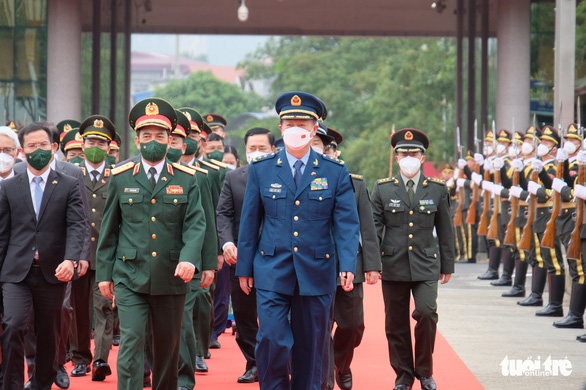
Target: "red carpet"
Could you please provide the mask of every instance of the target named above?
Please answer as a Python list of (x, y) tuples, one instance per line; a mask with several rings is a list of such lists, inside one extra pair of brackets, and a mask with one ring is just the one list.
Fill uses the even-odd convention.
[[(393, 388), (395, 376), (388, 359), (388, 352), (384, 328), (384, 318), (382, 294), (380, 284), (369, 286), (365, 284), (365, 319), (366, 329), (362, 343), (356, 350), (352, 368), (354, 379), (354, 390), (374, 390), (383, 389), (388, 390)], [(211, 350), (212, 358), (206, 361), (210, 372), (206, 374), (196, 374), (196, 388), (220, 390), (257, 389), (259, 384), (239, 384), (235, 381), (245, 371), (245, 362), (235, 342), (235, 337), (227, 332), (219, 338), (222, 348), (218, 350)], [(434, 358), (435, 363), (434, 377), (440, 390), (444, 389), (457, 390), (463, 389), (470, 390), (482, 389), (484, 388), (450, 346), (442, 335), (438, 333)], [(114, 373), (103, 382), (92, 382), (90, 373), (86, 377), (72, 378), (70, 389), (97, 390), (116, 390), (116, 363), (117, 347), (113, 347), (110, 357), (110, 362)], [(420, 386), (417, 380), (412, 389), (419, 390)], [(68, 364), (67, 369), (69, 373), (73, 367)], [(59, 389), (55, 385), (52, 389)]]

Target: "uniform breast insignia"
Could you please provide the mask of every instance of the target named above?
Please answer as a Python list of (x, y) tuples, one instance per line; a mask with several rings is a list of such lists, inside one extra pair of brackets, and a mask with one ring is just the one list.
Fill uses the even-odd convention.
[[(177, 163), (174, 163), (172, 164), (173, 168), (186, 173), (193, 176), (195, 174), (195, 170), (192, 169), (184, 166)], [(219, 169), (218, 167), (217, 169)]]
[(311, 191), (318, 190), (323, 190), (328, 189), (328, 185), (327, 178), (315, 178), (310, 184), (310, 189)]
[(125, 188), (124, 191), (124, 193), (139, 193), (140, 191), (140, 189), (138, 188)]
[(53, 180), (52, 183), (54, 185), (58, 184), (58, 181), (57, 180)]
[(169, 194), (183, 194), (183, 189), (181, 186), (177, 185), (173, 185), (166, 187), (166, 193)]
[(116, 175), (123, 172), (128, 170), (134, 167), (135, 165), (135, 163), (133, 162), (129, 162), (119, 167), (112, 169), (112, 175)]
[(282, 192), (282, 185), (277, 183), (273, 183), (272, 185), (271, 183), (271, 189), (270, 187), (269, 192), (279, 193)]
[(400, 204), (401, 200), (399, 199), (391, 199), (389, 205), (389, 207), (398, 207), (402, 206)]
[(354, 174), (350, 174), (350, 176), (354, 179), (359, 180), (363, 180), (363, 176), (362, 175)]
[(429, 205), (434, 205), (434, 200), (432, 199), (424, 199), (426, 200), (421, 200), (419, 201), (420, 205), (424, 206)]
[(317, 159), (316, 158), (313, 164), (316, 166), (320, 165), (319, 164)]

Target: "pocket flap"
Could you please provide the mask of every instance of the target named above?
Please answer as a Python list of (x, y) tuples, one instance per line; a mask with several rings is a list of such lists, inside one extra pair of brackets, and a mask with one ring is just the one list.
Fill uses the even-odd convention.
[(187, 203), (187, 195), (185, 194), (173, 194), (171, 195), (164, 195), (163, 198), (163, 202), (166, 204), (182, 204)]
[(403, 204), (395, 203), (387, 203), (385, 206), (385, 210), (393, 213), (402, 212), (404, 212), (406, 208)]
[(260, 243), (258, 249), (262, 256), (274, 256), (275, 250), (275, 246), (270, 244), (264, 243)]
[(395, 246), (383, 245), (381, 249), (381, 256), (390, 256), (394, 255), (395, 251)]
[(332, 197), (332, 191), (330, 190), (316, 190), (314, 191), (309, 191), (308, 194), (308, 198), (314, 200), (321, 201)]
[(268, 188), (264, 190), (264, 196), (267, 197), (274, 199), (286, 198), (286, 189), (282, 188), (277, 189), (275, 188)]
[(327, 246), (319, 247), (314, 249), (314, 257), (317, 259), (328, 259), (332, 258), (335, 254), (335, 245), (329, 245)]
[(124, 194), (126, 195), (121, 195), (120, 202), (124, 204), (129, 204), (131, 205), (135, 203), (142, 203), (143, 201), (143, 195), (141, 194)]
[(424, 248), (423, 251), (427, 257), (430, 257), (437, 258), (438, 254), (437, 253), (437, 248)]
[(137, 248), (130, 248), (118, 247), (117, 250), (117, 258), (123, 260), (123, 261), (136, 259), (137, 252)]
[(437, 205), (425, 205), (419, 207), (419, 212), (422, 213), (429, 214), (437, 212)]

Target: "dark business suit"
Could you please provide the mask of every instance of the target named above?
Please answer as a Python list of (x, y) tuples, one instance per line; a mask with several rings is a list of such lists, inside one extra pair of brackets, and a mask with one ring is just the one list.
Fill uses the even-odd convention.
[[(0, 281), (3, 285), (4, 305), (4, 331), (2, 341), (4, 376), (3, 389), (24, 388), (24, 338), (28, 328), (29, 313), (32, 309), (35, 314), (34, 332), (37, 338), (35, 369), (32, 379), (32, 389), (50, 389), (56, 374), (55, 360), (61, 322), (61, 310), (65, 285), (55, 277), (55, 270), (65, 259), (80, 260), (86, 225), (79, 186), (75, 179), (51, 170), (44, 189), (38, 222), (33, 205), (28, 174), (24, 172), (4, 182), (0, 191)], [(31, 266), (37, 250), (41, 267)]]
[[(222, 247), (228, 242), (232, 242), (237, 246), (241, 215), (249, 169), (249, 164), (232, 171), (227, 172), (216, 211), (217, 226), (220, 243)], [(248, 296), (241, 290), (238, 278), (235, 274), (236, 266), (229, 266), (230, 274), (231, 297), (234, 316), (237, 327), (236, 341), (246, 360), (246, 371), (256, 366), (255, 351), (256, 337), (258, 330), (256, 303), (256, 292), (254, 288)]]

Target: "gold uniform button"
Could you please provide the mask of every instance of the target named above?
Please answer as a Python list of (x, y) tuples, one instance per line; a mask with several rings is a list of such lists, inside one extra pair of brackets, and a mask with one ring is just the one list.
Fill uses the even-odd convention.
[(393, 213), (395, 213), (397, 211), (393, 209), (392, 212)]
[(410, 222), (409, 225), (411, 227), (413, 227), (413, 222)]
[(298, 221), (299, 217), (298, 219), (298, 216), (294, 216), (294, 221)]
[(427, 214), (430, 214), (430, 211), (428, 209)]
[(330, 255), (328, 254), (326, 254), (326, 259), (329, 259), (330, 257)]
[(152, 239), (156, 239), (157, 237), (157, 235), (156, 234), (152, 234)]
[(437, 258), (437, 254), (434, 254), (434, 258)]
[(126, 259), (125, 255), (124, 257), (123, 255), (122, 260), (125, 261)]
[(95, 194), (92, 195), (94, 199), (95, 198), (98, 196)]
[(294, 251), (297, 252), (298, 252), (298, 248), (296, 247), (294, 247)]
[(133, 199), (131, 197), (128, 201), (129, 203), (133, 203)]
[(412, 250), (412, 246), (409, 246), (408, 250), (409, 248), (410, 252)]
[(264, 255), (264, 251), (261, 251), (261, 255), (265, 256)]
[(156, 252), (152, 252), (152, 257), (156, 257), (157, 255), (157, 253)]
[(178, 202), (177, 198), (176, 200), (175, 198), (173, 201), (174, 204), (177, 204)]
[(299, 199), (298, 201), (297, 199), (295, 202), (296, 205), (299, 205), (300, 203)]
[(413, 213), (412, 209), (411, 211), (410, 209), (409, 214), (412, 215)]
[(297, 237), (298, 236), (298, 232), (294, 232), (294, 236)]
[(153, 217), (152, 216), (151, 221), (155, 222), (157, 220), (155, 219), (157, 218)]
[(92, 222), (91, 226), (94, 227), (96, 226), (96, 224)]
[(156, 202), (156, 199), (152, 199), (151, 202), (153, 204), (157, 203)]
[(94, 208), (92, 208), (92, 212), (95, 213), (96, 211), (96, 209)]
[(322, 199), (322, 197), (319, 197), (320, 202)]
[(92, 237), (91, 240), (93, 242), (97, 241), (96, 240), (95, 237)]
[(410, 235), (408, 236), (410, 239), (414, 237), (413, 236), (412, 234), (408, 234)]
[(277, 197), (274, 195), (271, 197), (274, 199)]
[(381, 254), (383, 257), (385, 254), (384, 250)]

